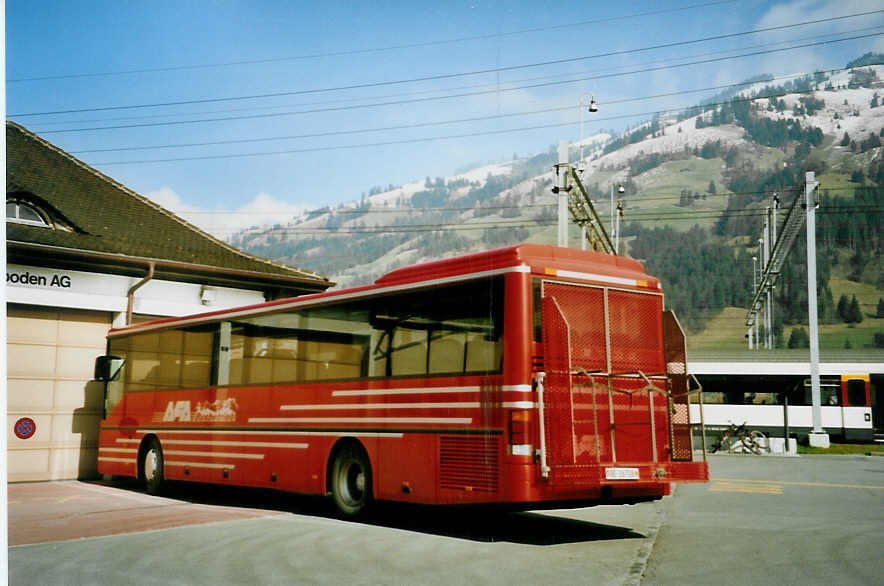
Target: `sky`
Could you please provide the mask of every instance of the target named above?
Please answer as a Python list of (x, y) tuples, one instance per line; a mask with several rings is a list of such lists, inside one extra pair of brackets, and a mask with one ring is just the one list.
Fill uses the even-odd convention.
[[(6, 116), (110, 177), (222, 238), (248, 225), (285, 222), (303, 210), (357, 200), (371, 189), (453, 174), (470, 166), (536, 154), (563, 140), (575, 141), (603, 131), (621, 132), (658, 112), (678, 111), (758, 73), (789, 76), (839, 68), (868, 51), (884, 52), (884, 5), (878, 0), (802, 0), (781, 2), (706, 0), (610, 2), (515, 0), (424, 2), (309, 2), (210, 0), (133, 2), (8, 0), (6, 4)], [(598, 113), (584, 111), (589, 99), (597, 100)]]

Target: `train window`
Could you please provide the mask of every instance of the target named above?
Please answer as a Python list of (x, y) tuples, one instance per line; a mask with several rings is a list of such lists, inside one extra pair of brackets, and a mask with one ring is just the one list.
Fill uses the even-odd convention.
[(765, 405), (774, 405), (780, 403), (777, 393), (763, 392), (757, 393), (747, 393), (747, 397), (746, 404)]
[(860, 379), (851, 379), (847, 381), (847, 397), (848, 405), (853, 406), (866, 406), (866, 384), (864, 380)]
[(725, 393), (721, 392), (708, 391), (704, 391), (702, 395), (702, 400), (704, 404), (725, 404)]
[[(841, 392), (840, 385), (836, 377), (821, 377), (820, 382), (820, 398), (822, 406), (839, 406)], [(810, 379), (805, 379), (804, 384), (804, 398), (803, 405), (812, 405), (812, 387)]]

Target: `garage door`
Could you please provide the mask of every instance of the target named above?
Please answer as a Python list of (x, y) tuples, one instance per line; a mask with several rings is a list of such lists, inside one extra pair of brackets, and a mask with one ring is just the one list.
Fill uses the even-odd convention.
[(23, 481), (87, 478), (96, 476), (98, 429), (102, 411), (103, 385), (92, 381), (94, 358), (104, 353), (106, 334), (111, 324), (111, 313), (9, 304), (7, 308), (8, 410), (8, 478), (10, 482)]

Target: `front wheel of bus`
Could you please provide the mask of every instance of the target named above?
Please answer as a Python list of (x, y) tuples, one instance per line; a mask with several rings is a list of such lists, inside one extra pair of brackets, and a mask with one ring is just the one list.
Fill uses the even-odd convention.
[(162, 449), (158, 438), (151, 438), (147, 444), (141, 462), (141, 475), (148, 493), (155, 495), (160, 493), (164, 478), (164, 470)]
[(370, 464), (367, 455), (361, 447), (354, 445), (349, 445), (338, 451), (332, 466), (331, 477), (331, 489), (334, 502), (339, 512), (346, 517), (354, 517), (363, 514), (372, 501), (372, 485)]

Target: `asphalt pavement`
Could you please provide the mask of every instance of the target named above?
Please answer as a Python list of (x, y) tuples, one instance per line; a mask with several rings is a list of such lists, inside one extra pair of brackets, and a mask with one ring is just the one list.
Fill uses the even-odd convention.
[(371, 519), (357, 523), (335, 519), (326, 500), (267, 491), (180, 484), (162, 497), (146, 496), (135, 484), (70, 482), (9, 485), (10, 584), (461, 584), (876, 584), (884, 574), (880, 552), (884, 525), (884, 457), (810, 457), (790, 458), (711, 455), (711, 483), (677, 486), (674, 495), (656, 503), (523, 513), (504, 513), (472, 509), (382, 506)]

